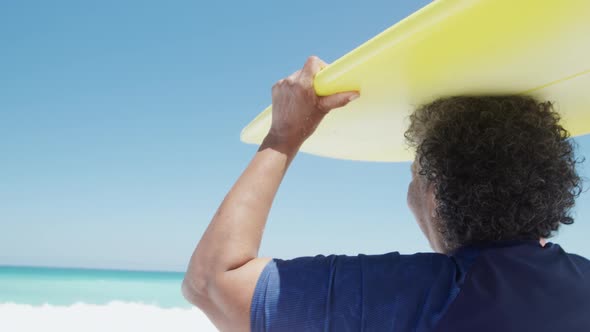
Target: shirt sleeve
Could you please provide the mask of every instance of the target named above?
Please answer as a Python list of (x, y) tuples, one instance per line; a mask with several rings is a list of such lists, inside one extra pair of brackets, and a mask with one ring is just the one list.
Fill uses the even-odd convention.
[(431, 326), (446, 306), (452, 296), (456, 270), (450, 258), (444, 255), (432, 254), (401, 255), (395, 252), (383, 255), (335, 256), (326, 256), (304, 257), (288, 260), (275, 259), (268, 263), (260, 276), (253, 296), (250, 315), (252, 331), (375, 331), (409, 330), (420, 331), (422, 327)]

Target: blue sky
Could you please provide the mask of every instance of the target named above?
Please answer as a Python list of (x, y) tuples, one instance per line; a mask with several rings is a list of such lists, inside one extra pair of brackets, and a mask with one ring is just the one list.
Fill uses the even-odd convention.
[[(22, 1), (4, 1), (0, 14), (0, 264), (183, 270), (193, 249), (221, 200), (257, 149), (239, 142), (240, 130), (269, 103), (272, 83), (300, 68), (308, 55), (316, 54), (329, 63), (423, 6), (429, 1), (373, 1), (369, 4), (356, 1), (165, 1)], [(406, 192), (410, 177), (409, 163), (383, 164), (331, 160), (299, 154), (286, 178), (270, 216), (261, 251), (263, 255), (288, 258), (302, 255), (380, 253), (397, 250), (406, 253), (429, 250), (406, 205)], [(556, 241), (571, 251), (590, 256), (590, 249), (583, 234), (590, 234), (588, 194), (579, 198), (575, 225), (564, 229)], [(578, 138), (580, 155), (590, 155), (590, 137)]]

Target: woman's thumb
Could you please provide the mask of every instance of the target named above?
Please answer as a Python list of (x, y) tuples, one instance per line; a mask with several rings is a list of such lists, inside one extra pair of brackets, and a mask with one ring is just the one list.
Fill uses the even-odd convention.
[(360, 96), (359, 92), (353, 91), (349, 91), (351, 92), (346, 92), (334, 94), (329, 96), (321, 97), (320, 96), (319, 105), (322, 110), (327, 113), (333, 109), (342, 107), (346, 105), (350, 102), (356, 99)]

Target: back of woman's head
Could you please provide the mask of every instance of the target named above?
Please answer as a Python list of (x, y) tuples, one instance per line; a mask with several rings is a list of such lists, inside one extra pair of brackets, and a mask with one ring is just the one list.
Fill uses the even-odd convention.
[(582, 182), (576, 171), (578, 161), (575, 157), (573, 144), (569, 139), (569, 134), (559, 123), (560, 118), (550, 102), (539, 102), (531, 97), (513, 95), (509, 96), (455, 97), (440, 99), (417, 109), (410, 117), (411, 124), (405, 135), (409, 144), (416, 149), (416, 162), (419, 176), (423, 176), (434, 188), (437, 226), (449, 251), (461, 246), (494, 241), (547, 238), (563, 224), (573, 224), (570, 211), (582, 189)]

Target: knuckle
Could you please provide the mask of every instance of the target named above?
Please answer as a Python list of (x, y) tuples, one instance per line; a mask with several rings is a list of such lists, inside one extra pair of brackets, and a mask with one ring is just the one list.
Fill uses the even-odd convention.
[(322, 99), (316, 99), (315, 102), (315, 108), (321, 112), (324, 112), (326, 107), (325, 108), (325, 104)]
[(299, 93), (304, 94), (307, 90), (307, 89), (302, 82), (298, 81), (293, 83), (292, 88), (298, 92)]

